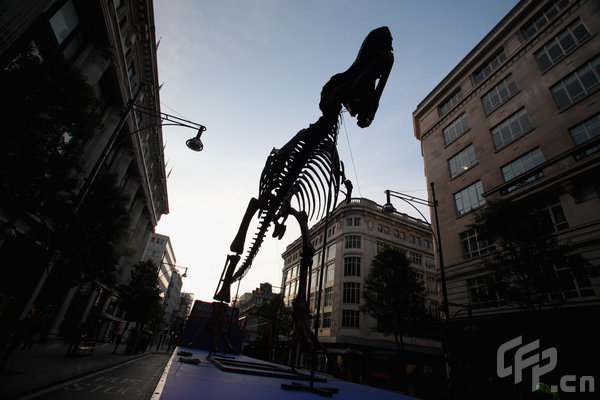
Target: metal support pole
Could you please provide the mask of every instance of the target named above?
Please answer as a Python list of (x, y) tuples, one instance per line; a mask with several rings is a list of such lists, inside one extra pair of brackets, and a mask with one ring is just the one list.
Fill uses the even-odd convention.
[(446, 332), (444, 341), (446, 342), (444, 354), (447, 371), (448, 386), (452, 389), (452, 370), (450, 352), (451, 354), (450, 345), (450, 316), (448, 299), (446, 282), (445, 269), (444, 263), (439, 221), (438, 212), (438, 202), (435, 195), (434, 181), (430, 183), (432, 192), (432, 196), (436, 229), (437, 243), (442, 289), (443, 303), (443, 311), (446, 319), (445, 326)]
[(447, 292), (445, 270), (443, 258), (443, 254), (438, 213), (438, 202), (435, 195), (434, 183), (432, 181), (430, 184), (432, 190), (432, 194), (434, 213), (436, 229), (436, 234), (438, 243), (438, 251), (440, 270), (441, 281), (442, 285), (443, 305), (443, 310), (448, 323), (450, 319), (449, 308)]

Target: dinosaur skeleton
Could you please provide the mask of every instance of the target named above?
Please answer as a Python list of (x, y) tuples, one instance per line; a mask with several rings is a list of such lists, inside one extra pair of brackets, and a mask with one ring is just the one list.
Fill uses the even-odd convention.
[[(307, 277), (315, 251), (309, 236), (308, 221), (315, 217), (320, 218), (335, 207), (341, 183), (346, 187), (346, 202), (351, 199), (352, 183), (345, 178), (344, 167), (337, 152), (338, 118), (343, 105), (352, 117), (357, 116), (357, 124), (362, 128), (368, 127), (372, 122), (393, 63), (392, 38), (388, 27), (381, 27), (370, 32), (364, 41), (354, 62), (347, 71), (333, 76), (322, 89), (319, 107), (323, 114), (315, 123), (300, 131), (280, 149), (273, 149), (268, 157), (260, 178), (258, 198), (251, 198), (238, 232), (230, 246), (232, 254), (228, 255), (214, 299), (220, 302), (230, 302), (230, 285), (244, 276), (251, 266), (269, 228), (274, 226), (272, 236), (281, 239), (285, 233), (287, 219), (291, 214), (297, 221), (301, 229), (302, 246), (298, 292), (293, 307), (294, 330), (290, 341), (295, 342), (302, 337), (313, 348), (315, 341), (308, 325), (308, 306), (306, 300)], [(245, 238), (253, 216), (258, 213), (259, 220), (258, 230), (241, 265), (235, 270), (244, 250)]]

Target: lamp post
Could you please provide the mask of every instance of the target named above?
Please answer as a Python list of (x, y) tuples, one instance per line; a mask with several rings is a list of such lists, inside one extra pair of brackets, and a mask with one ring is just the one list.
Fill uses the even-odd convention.
[(168, 263), (167, 263), (163, 261), (162, 264), (172, 267), (174, 269), (180, 268), (184, 269), (184, 271), (182, 275), (181, 274), (182, 278), (186, 278), (187, 277), (187, 273), (188, 267), (185, 267), (172, 264)]
[(198, 152), (203, 149), (203, 145), (200, 139), (202, 133), (207, 130), (205, 126), (185, 119), (168, 114), (140, 105), (135, 102), (140, 98), (143, 87), (135, 94), (134, 98), (128, 101), (126, 109), (117, 125), (87, 177), (75, 202), (74, 209), (75, 214), (82, 204), (85, 197), (88, 193), (100, 170), (105, 163), (112, 150), (116, 148), (115, 143), (131, 112), (134, 111), (149, 115), (159, 120), (157, 124), (146, 126), (129, 134), (130, 137), (142, 130), (149, 129), (154, 127), (171, 125), (190, 128), (198, 131), (196, 136), (187, 140), (186, 145), (189, 149)]
[[(129, 117), (131, 111), (136, 111), (157, 118), (160, 122), (156, 124), (147, 126), (137, 130), (129, 134), (130, 137), (142, 130), (159, 126), (172, 125), (190, 128), (197, 130), (196, 136), (187, 140), (186, 144), (189, 149), (199, 152), (204, 148), (200, 138), (202, 134), (206, 130), (206, 126), (168, 114), (140, 105), (136, 103), (144, 90), (142, 86), (128, 102), (126, 108), (112, 134), (86, 178), (74, 203), (73, 214), (77, 213), (96, 178), (112, 150), (116, 148), (115, 143), (122, 129)], [(55, 251), (43, 272), (40, 278), (20, 316), (19, 320), (23, 320), (36, 300), (53, 268), (54, 264), (60, 255)]]
[[(435, 195), (434, 183), (430, 182), (431, 187), (432, 201), (408, 195), (390, 190), (385, 190), (386, 196), (386, 204), (383, 204), (382, 211), (390, 214), (397, 211), (391, 202), (391, 197), (395, 197), (404, 201), (413, 207), (427, 223), (432, 232), (436, 244), (438, 255), (443, 300), (442, 308), (445, 318), (446, 336), (447, 340), (450, 327), (450, 317), (448, 297), (447, 292), (445, 271), (439, 222), (438, 213), (438, 202)], [(413, 203), (432, 207), (434, 211), (435, 224), (436, 230), (435, 235), (430, 224), (422, 213)], [(444, 341), (442, 341), (444, 349), (443, 350), (448, 369), (450, 369), (449, 360), (450, 360), (448, 348), (449, 342), (444, 347)], [(451, 376), (449, 371), (447, 371), (447, 379), (451, 385)]]

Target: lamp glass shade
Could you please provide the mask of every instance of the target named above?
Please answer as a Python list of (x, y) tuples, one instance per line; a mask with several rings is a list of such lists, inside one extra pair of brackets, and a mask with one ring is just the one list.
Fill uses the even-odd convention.
[(188, 139), (186, 142), (186, 146), (190, 149), (194, 151), (198, 152), (202, 151), (203, 147), (203, 143), (201, 141), (198, 137), (193, 137), (195, 138)]
[(382, 206), (382, 212), (390, 214), (396, 212), (396, 210), (394, 206), (390, 203), (386, 203), (386, 204)]

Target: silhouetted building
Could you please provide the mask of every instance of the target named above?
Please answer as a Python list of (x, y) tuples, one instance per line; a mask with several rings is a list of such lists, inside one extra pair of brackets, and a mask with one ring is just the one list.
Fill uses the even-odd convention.
[(252, 293), (248, 292), (241, 295), (237, 305), (237, 307), (240, 311), (240, 316), (252, 315), (252, 310), (266, 303), (276, 295), (272, 291), (272, 285), (269, 283), (261, 283), (260, 286), (251, 292)]
[[(127, 107), (130, 100), (135, 99), (136, 103), (160, 112), (153, 6), (152, 0), (100, 0), (96, 1), (76, 0), (17, 0), (3, 1), (0, 17), (0, 67), (4, 68), (31, 45), (42, 59), (50, 52), (59, 53), (80, 71), (100, 99), (101, 124), (86, 149), (83, 168), (89, 174), (113, 133), (118, 130), (119, 138), (113, 151), (107, 155), (104, 165), (117, 179), (128, 198), (127, 207), (130, 219), (128, 244), (133, 250), (132, 255), (120, 261), (120, 284), (128, 281), (132, 265), (141, 259), (147, 242), (161, 216), (168, 213), (168, 204), (162, 134), (159, 120), (133, 111)], [(57, 305), (55, 318), (51, 328), (52, 333), (57, 333), (75, 295), (86, 299), (79, 302), (86, 305), (80, 320), (84, 321), (93, 304), (99, 304), (103, 315), (115, 319), (117, 294), (114, 288), (104, 286), (96, 282), (89, 282), (80, 287), (73, 287), (66, 293), (62, 303)], [(35, 303), (39, 290), (45, 283), (49, 255), (34, 255), (46, 251), (45, 243), (37, 243), (20, 259), (31, 266), (29, 278), (33, 282), (17, 295), (17, 305), (26, 310), (30, 303)], [(3, 229), (11, 229), (15, 237), (25, 237), (32, 228), (30, 221), (18, 221), (10, 226), (4, 226), (7, 222), (0, 210)], [(51, 222), (37, 221), (42, 225)]]

